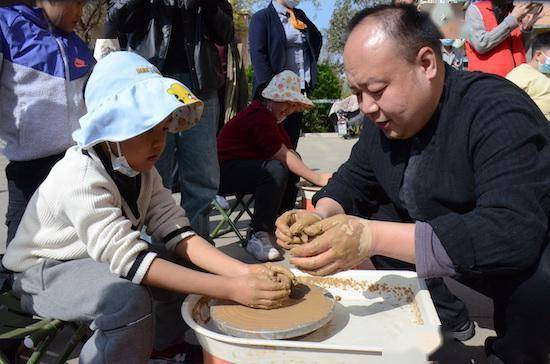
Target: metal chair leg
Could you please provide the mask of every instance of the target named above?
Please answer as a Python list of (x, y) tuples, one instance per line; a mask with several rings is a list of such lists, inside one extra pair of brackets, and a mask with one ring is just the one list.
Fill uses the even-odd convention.
[(43, 355), (46, 353), (47, 349), (55, 337), (57, 333), (53, 332), (47, 336), (42, 340), (29, 359), (28, 358), (27, 364), (38, 364)]
[(86, 336), (88, 329), (88, 324), (81, 324), (77, 326), (75, 331), (71, 337), (57, 361), (57, 364), (64, 364), (67, 360), (78, 344), (84, 340)]
[[(212, 239), (222, 236), (232, 231), (233, 231), (241, 241), (245, 240), (237, 227), (234, 223), (231, 217), (232, 211), (233, 213), (234, 208), (230, 209), (229, 213), (224, 209), (215, 201), (213, 203), (214, 207), (222, 216), (222, 220), (219, 222), (210, 235)], [(230, 226), (227, 228), (222, 230), (222, 227), (226, 224)]]

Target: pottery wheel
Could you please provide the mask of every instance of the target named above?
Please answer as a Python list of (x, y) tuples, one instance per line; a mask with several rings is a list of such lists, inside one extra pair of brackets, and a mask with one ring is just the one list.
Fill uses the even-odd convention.
[(292, 294), (282, 307), (270, 310), (250, 308), (230, 301), (216, 301), (211, 307), (211, 317), (213, 321), (222, 332), (232, 336), (247, 338), (276, 339), (283, 339), (295, 337), (307, 334), (323, 326), (332, 319), (335, 304), (333, 296), (326, 290), (314, 285), (300, 284), (294, 287)]

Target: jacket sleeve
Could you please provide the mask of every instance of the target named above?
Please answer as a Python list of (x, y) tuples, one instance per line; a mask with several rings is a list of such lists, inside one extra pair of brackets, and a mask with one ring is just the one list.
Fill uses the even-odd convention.
[(358, 141), (353, 148), (349, 158), (334, 174), (327, 185), (314, 195), (313, 202), (315, 205), (319, 199), (326, 197), (331, 198), (339, 203), (347, 214), (360, 215), (362, 216), (369, 215), (369, 211), (376, 211), (379, 204), (377, 196), (384, 193), (375, 176), (368, 159), (368, 150), (367, 129), (365, 126)]
[(156, 254), (148, 251), (148, 243), (140, 239), (140, 232), (132, 229), (132, 223), (122, 214), (121, 201), (116, 185), (106, 177), (96, 172), (87, 172), (91, 169), (89, 165), (80, 178), (74, 178), (74, 183), (68, 184), (58, 206), (58, 216), (62, 216), (67, 219), (74, 228), (78, 237), (84, 244), (90, 257), (96, 261), (108, 263), (111, 272), (121, 277), (126, 278), (137, 284), (141, 282)]
[(149, 209), (146, 214), (145, 221), (147, 228), (147, 234), (151, 236), (155, 242), (163, 242), (168, 250), (173, 251), (178, 243), (184, 239), (195, 234), (191, 228), (189, 221), (185, 214), (183, 208), (178, 205), (173, 198), (171, 192), (162, 185), (161, 177), (155, 168), (151, 169), (152, 187), (153, 190)]
[(264, 10), (253, 15), (249, 27), (249, 42), (251, 62), (253, 67), (256, 84), (260, 84), (267, 81), (271, 80), (274, 74), (269, 61), (268, 36), (267, 23)]
[(322, 48), (323, 42), (323, 38), (321, 32), (314, 26), (313, 32), (317, 41), (315, 42), (314, 51), (315, 52), (314, 54), (316, 61), (318, 61), (320, 56), (320, 53)]
[(231, 4), (226, 0), (218, 0), (215, 8), (204, 7), (205, 14), (202, 18), (207, 30), (207, 32), (215, 43), (219, 45), (227, 45), (233, 40), (234, 36), (233, 10)]
[(515, 273), (526, 269), (535, 264), (546, 241), (550, 208), (550, 165), (549, 128), (544, 117), (528, 96), (513, 89), (513, 93), (504, 89), (483, 100), (496, 100), (474, 108), (471, 115), (464, 115), (466, 120), (473, 120), (469, 132), (469, 154), (474, 174), (473, 180), (476, 199), (474, 208), (466, 213), (451, 213), (437, 217), (428, 222), (433, 228), (455, 266), (457, 272), (473, 275)]
[(514, 16), (509, 15), (496, 27), (490, 31), (487, 31), (481, 14), (479, 10), (476, 6), (472, 5), (468, 7), (465, 16), (465, 27), (468, 40), (474, 49), (481, 54), (487, 53), (506, 39), (515, 28), (519, 25)]
[[(0, 80), (2, 79), (2, 75), (4, 60), (4, 53), (3, 49), (4, 45), (4, 37), (2, 33), (2, 27), (1, 29), (2, 24), (0, 24)], [(0, 124), (3, 120), (2, 114), (1, 110), (2, 110), (0, 107)], [(2, 94), (0, 90), (0, 101), (2, 98)], [(0, 19), (1, 22), (3, 20), (1, 19)]]
[[(3, 46), (4, 42), (3, 40), (3, 36), (0, 32), (0, 80), (1, 78), (3, 65), (4, 59)], [(1, 33), (1, 28), (0, 31)]]
[(149, 0), (109, 0), (107, 17), (109, 22), (112, 27), (112, 31), (123, 33), (131, 33), (138, 32), (145, 29), (148, 25), (150, 17)]
[(321, 33), (315, 25), (302, 11), (303, 17), (306, 22), (308, 27), (307, 29), (311, 43), (312, 48), (314, 53), (315, 60), (318, 61), (322, 47), (323, 43), (323, 38)]

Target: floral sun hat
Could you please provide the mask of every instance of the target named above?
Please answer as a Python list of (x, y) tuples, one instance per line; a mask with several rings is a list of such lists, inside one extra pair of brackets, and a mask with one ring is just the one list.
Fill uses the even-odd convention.
[(301, 93), (300, 85), (300, 81), (298, 77), (293, 71), (285, 70), (273, 77), (266, 88), (262, 92), (262, 97), (277, 102), (289, 102), (301, 104), (303, 106), (303, 110), (314, 107), (314, 103)]
[(85, 101), (88, 111), (79, 121), (81, 127), (72, 134), (73, 138), (81, 148), (86, 149), (104, 141), (120, 142), (139, 135), (153, 128), (168, 117), (173, 117), (169, 127), (169, 132), (178, 132), (186, 130), (193, 126), (200, 120), (204, 106), (202, 101), (197, 98), (179, 81), (162, 76), (156, 67), (140, 56), (134, 53), (121, 51), (108, 54), (97, 63), (89, 79), (85, 89)]

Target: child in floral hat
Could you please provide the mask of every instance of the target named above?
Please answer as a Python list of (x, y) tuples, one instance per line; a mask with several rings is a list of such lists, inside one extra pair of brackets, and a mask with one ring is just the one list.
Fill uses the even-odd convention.
[(225, 125), (218, 136), (218, 156), (220, 164), (220, 194), (241, 193), (253, 193), (255, 198), (255, 208), (248, 234), (246, 250), (260, 261), (273, 261), (281, 258), (281, 254), (274, 246), (274, 239), (275, 220), (278, 215), (294, 207), (297, 194), (296, 184), (301, 177), (319, 186), (325, 186), (331, 174), (315, 172), (308, 168), (293, 149), (289, 136), (281, 124), (287, 116), (295, 112), (300, 112), (313, 107), (313, 103), (300, 92), (300, 81), (297, 75), (290, 71), (284, 71), (274, 76), (269, 83), (258, 88), (254, 101)]
[[(40, 316), (70, 321), (89, 322), (94, 333), (83, 347), (80, 356), (80, 363), (146, 363), (152, 349), (163, 350), (181, 341), (185, 330), (180, 314), (181, 294), (194, 293), (236, 301), (245, 305), (262, 308), (277, 307), (288, 296), (292, 274), (282, 267), (244, 264), (223, 254), (193, 232), (183, 210), (164, 187), (154, 165), (163, 150), (167, 131), (178, 132), (191, 127), (200, 117), (203, 105), (184, 85), (172, 79), (162, 77), (157, 69), (140, 56), (129, 52), (114, 52), (102, 59), (94, 69), (85, 90), (85, 97), (88, 113), (80, 119), (80, 128), (72, 135), (78, 145), (69, 149), (31, 199), (18, 231), (3, 260), (6, 267), (14, 271), (14, 290), (21, 298), (23, 309)], [(160, 256), (168, 253), (185, 259), (211, 273), (205, 273), (186, 268)], [(152, 245), (141, 239), (142, 228), (152, 237)]]

